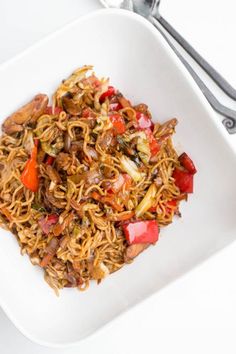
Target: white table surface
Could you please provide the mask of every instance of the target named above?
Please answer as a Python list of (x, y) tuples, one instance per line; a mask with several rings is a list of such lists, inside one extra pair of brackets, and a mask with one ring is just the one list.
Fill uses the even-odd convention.
[[(75, 347), (66, 349), (54, 349), (42, 347), (29, 341), (12, 324), (0, 309), (0, 354), (55, 354), (96, 353), (100, 354), (157, 353), (165, 354), (170, 353), (193, 354), (206, 353), (223, 354), (236, 354), (236, 338), (235, 334), (236, 312), (236, 242), (216, 255), (206, 262), (140, 305), (95, 336)], [(236, 7), (235, 0), (226, 0), (222, 3), (214, 0), (163, 0), (161, 12), (232, 84), (236, 87), (236, 56), (235, 43), (236, 23), (235, 19)], [(0, 63), (10, 58), (47, 34), (82, 15), (101, 7), (96, 0), (1, 0), (0, 5)], [(228, 103), (231, 107), (236, 109), (236, 103), (228, 99), (214, 87), (212, 83), (208, 82), (222, 102)], [(236, 135), (229, 137), (229, 142), (236, 148)]]

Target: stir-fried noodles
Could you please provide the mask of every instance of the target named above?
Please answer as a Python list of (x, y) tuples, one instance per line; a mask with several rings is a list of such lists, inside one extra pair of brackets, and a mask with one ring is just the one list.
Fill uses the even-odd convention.
[(46, 282), (57, 291), (64, 287), (78, 287), (81, 291), (87, 288), (91, 279), (101, 281), (105, 276), (118, 270), (149, 246), (157, 241), (160, 228), (172, 222), (174, 215), (179, 215), (179, 204), (193, 189), (193, 176), (196, 170), (192, 161), (184, 152), (179, 158), (172, 144), (172, 138), (177, 122), (176, 118), (163, 123), (153, 124), (151, 114), (145, 104), (132, 105), (119, 91), (110, 86), (108, 79), (99, 79), (91, 72), (92, 66), (84, 66), (76, 71), (62, 83), (53, 95), (52, 106), (48, 106), (48, 97), (40, 93), (34, 99), (6, 119), (3, 125), (3, 133), (0, 139), (0, 225), (15, 234), (21, 248), (22, 254), (28, 254), (32, 263), (44, 269)]

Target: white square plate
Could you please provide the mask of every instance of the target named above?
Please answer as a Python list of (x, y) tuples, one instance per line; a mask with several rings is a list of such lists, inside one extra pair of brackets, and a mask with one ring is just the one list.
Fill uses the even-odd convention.
[(17, 327), (27, 336), (38, 343), (56, 346), (64, 346), (77, 342), (91, 334), (119, 315), (183, 274), (234, 240), (236, 236), (236, 190), (235, 186), (236, 166), (235, 154), (228, 145), (224, 128), (190, 77), (156, 29), (142, 18), (130, 12), (114, 10), (102, 10), (85, 17), (67, 26), (0, 67), (1, 120), (37, 93), (44, 92), (51, 95), (61, 79), (66, 77), (76, 68), (84, 64), (93, 64), (98, 75), (110, 77), (113, 85), (119, 89), (134, 102), (144, 102), (148, 104), (155, 120), (163, 121), (174, 116), (178, 117), (179, 122), (175, 139), (178, 152), (187, 151), (195, 162), (198, 170), (195, 180), (195, 194), (189, 198), (189, 203), (181, 203), (182, 218), (163, 230), (161, 239), (155, 247), (151, 247), (136, 259), (134, 263), (113, 274), (98, 286), (94, 284), (84, 293), (71, 289), (64, 289), (58, 299), (44, 281), (42, 271), (38, 268), (31, 265), (27, 257), (20, 256), (19, 248), (15, 239), (10, 233), (0, 230), (0, 304)]

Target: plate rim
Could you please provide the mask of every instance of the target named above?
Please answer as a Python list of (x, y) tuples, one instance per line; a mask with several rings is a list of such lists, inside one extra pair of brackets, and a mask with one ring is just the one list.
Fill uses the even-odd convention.
[[(214, 125), (222, 137), (230, 152), (236, 155), (236, 151), (232, 147), (228, 138), (228, 134), (219, 118), (212, 108), (191, 76), (170, 47), (161, 34), (150, 22), (141, 16), (128, 10), (118, 9), (106, 9), (108, 8), (95, 10), (68, 23), (50, 34), (45, 36), (16, 55), (0, 64), (0, 72), (4, 71), (13, 64), (26, 56), (32, 51), (40, 47), (45, 43), (60, 35), (62, 33), (82, 22), (95, 17), (98, 17), (105, 14), (107, 16), (112, 15), (130, 18), (138, 22), (145, 27), (155, 36), (176, 66), (182, 75), (186, 79), (199, 100), (199, 104), (203, 107)], [(169, 283), (157, 292), (151, 293), (132, 306), (126, 309), (104, 324), (90, 333), (86, 334), (78, 340), (71, 342), (60, 343), (52, 342), (40, 339), (29, 333), (14, 317), (8, 307), (0, 297), (0, 306), (13, 324), (24, 336), (34, 343), (36, 343), (42, 346), (53, 348), (67, 348), (77, 346), (89, 338), (92, 338), (110, 326), (113, 322), (118, 320), (128, 312), (157, 295), (161, 291), (172, 284), (177, 280), (183, 277), (203, 263), (201, 262), (187, 272), (180, 276), (176, 280)], [(204, 262), (213, 257), (223, 250), (223, 248), (207, 259)]]

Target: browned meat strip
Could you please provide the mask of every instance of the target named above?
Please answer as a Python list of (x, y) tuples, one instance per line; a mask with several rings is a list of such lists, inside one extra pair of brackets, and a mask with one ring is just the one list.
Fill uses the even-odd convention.
[(56, 158), (56, 164), (59, 170), (62, 169), (66, 169), (69, 165), (71, 161), (71, 158), (69, 154), (67, 153), (65, 153), (61, 152), (61, 154), (60, 152)]
[(48, 99), (47, 95), (43, 94), (38, 94), (28, 103), (15, 112), (6, 119), (3, 124), (3, 130), (5, 133), (10, 135), (23, 130), (24, 127), (21, 125), (31, 123), (35, 123), (39, 117), (43, 114), (46, 108), (48, 103)]
[(46, 170), (47, 174), (51, 181), (52, 181), (56, 184), (61, 183), (61, 178), (59, 174), (51, 165), (47, 165), (46, 168)]
[(129, 245), (126, 249), (124, 256), (124, 261), (127, 263), (131, 261), (136, 257), (150, 245), (149, 243), (144, 243), (142, 244), (137, 244)]

